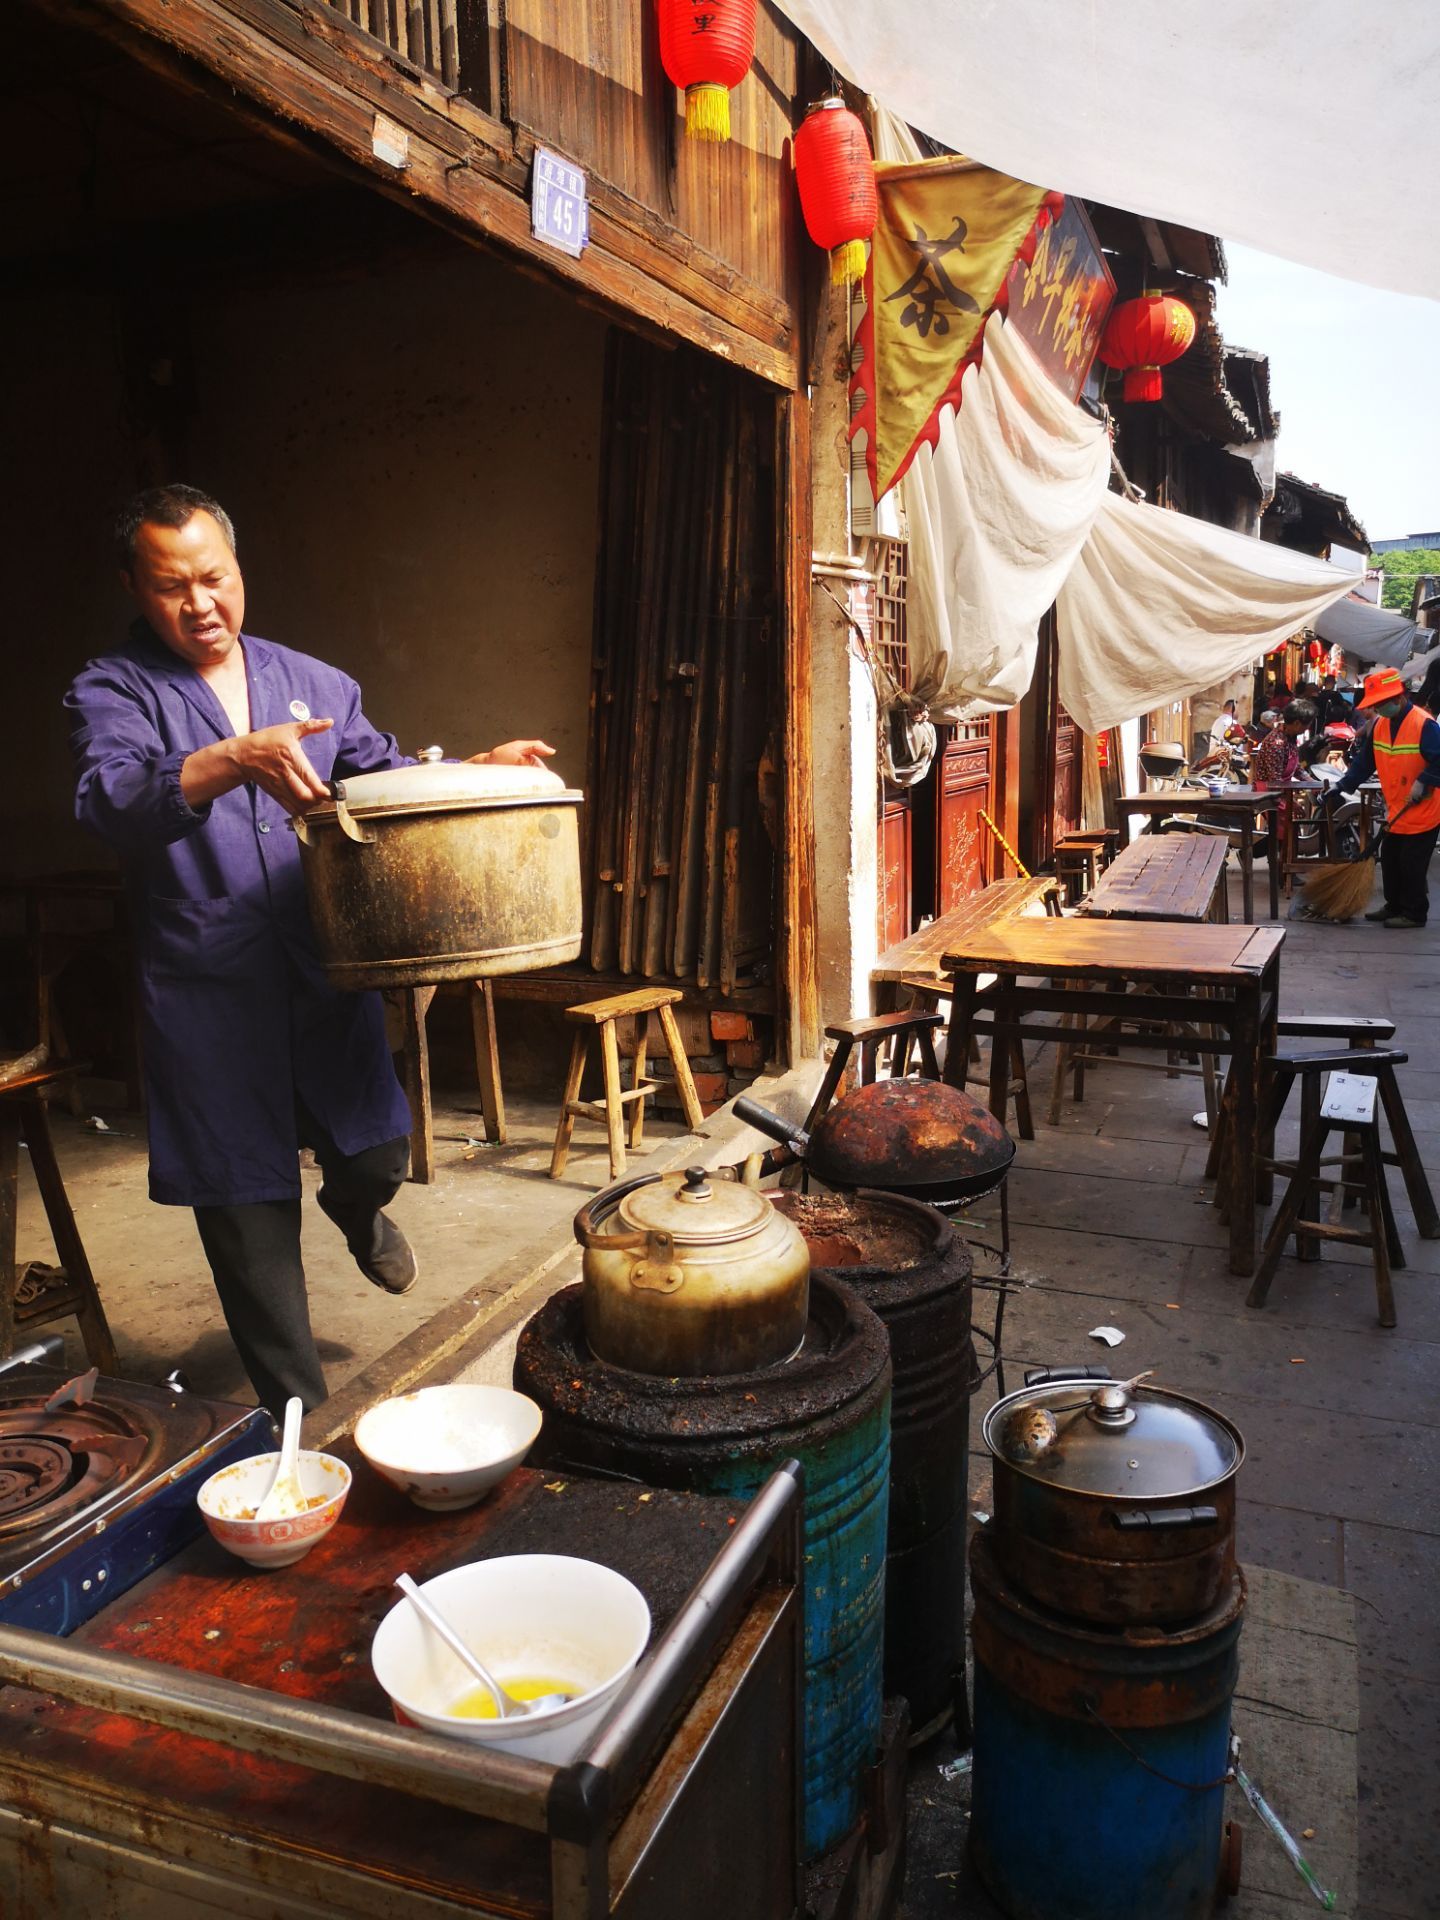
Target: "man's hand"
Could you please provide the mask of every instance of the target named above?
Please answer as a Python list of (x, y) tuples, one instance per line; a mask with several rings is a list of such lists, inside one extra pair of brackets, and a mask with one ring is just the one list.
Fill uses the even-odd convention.
[(1417, 778), (1412, 786), (1409, 797), (1409, 804), (1418, 804), (1435, 790), (1421, 780)]
[(332, 718), (313, 718), (274, 725), (236, 738), (234, 755), (247, 783), (257, 785), (293, 815), (329, 798), (329, 791), (300, 744), (306, 736), (333, 728)]
[(200, 749), (188, 756), (181, 769), (181, 790), (190, 807), (198, 807), (247, 783), (259, 787), (292, 814), (300, 813), (328, 798), (328, 790), (300, 745), (305, 736), (328, 730), (335, 724), (331, 718), (314, 718), (267, 727)]
[(541, 766), (545, 757), (553, 756), (555, 749), (540, 739), (522, 739), (509, 741), (490, 750), (470, 757), (470, 764), (495, 764), (517, 766)]

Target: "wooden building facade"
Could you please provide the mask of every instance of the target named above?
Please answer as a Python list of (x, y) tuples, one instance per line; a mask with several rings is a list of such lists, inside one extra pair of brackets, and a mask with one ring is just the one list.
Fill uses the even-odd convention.
[[(253, 630), (332, 661), (361, 679), (370, 715), (413, 752), (433, 739), (462, 754), (517, 733), (550, 737), (565, 777), (586, 788), (587, 977), (673, 980), (695, 1007), (744, 1009), (780, 1057), (804, 1057), (818, 1045), (809, 702), (810, 439), (804, 368), (807, 290), (823, 268), (801, 232), (788, 151), (811, 52), (782, 17), (762, 5), (754, 69), (732, 98), (732, 142), (718, 147), (684, 139), (683, 105), (661, 71), (653, 8), (612, 0), (25, 0), (6, 15), (7, 90), (19, 135), (7, 163), (5, 364), (27, 371), (9, 450), (31, 501), (65, 501), (67, 533), (44, 514), (10, 524), (10, 571), (22, 581), (6, 647), (6, 679), (33, 719), (0, 806), (10, 872), (96, 865), (99, 851), (74, 835), (59, 695), (79, 664), (118, 639), (125, 617), (105, 541), (107, 518), (135, 487), (181, 478), (216, 493), (237, 519)], [(534, 230), (531, 190), (541, 150), (584, 172), (589, 242), (575, 258)]]

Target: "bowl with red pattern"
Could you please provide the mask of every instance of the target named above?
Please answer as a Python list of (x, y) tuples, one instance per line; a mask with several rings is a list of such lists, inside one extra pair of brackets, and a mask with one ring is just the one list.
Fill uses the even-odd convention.
[(274, 1479), (280, 1454), (263, 1453), (221, 1469), (204, 1482), (196, 1500), (211, 1535), (228, 1551), (255, 1567), (283, 1567), (297, 1562), (331, 1531), (339, 1518), (351, 1485), (351, 1471), (342, 1461), (325, 1453), (301, 1450), (296, 1463), (307, 1507), (291, 1518), (257, 1521), (255, 1513)]

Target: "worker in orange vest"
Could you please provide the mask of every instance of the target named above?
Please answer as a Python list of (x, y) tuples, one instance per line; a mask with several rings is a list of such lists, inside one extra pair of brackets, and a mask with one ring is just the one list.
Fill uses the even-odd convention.
[(1427, 872), (1440, 832), (1440, 723), (1410, 699), (1397, 670), (1384, 667), (1367, 675), (1356, 711), (1374, 713), (1374, 724), (1357, 744), (1350, 766), (1334, 792), (1350, 792), (1377, 773), (1386, 804), (1387, 824), (1379, 855), (1385, 903), (1365, 916), (1392, 929), (1415, 929), (1426, 925), (1429, 902)]

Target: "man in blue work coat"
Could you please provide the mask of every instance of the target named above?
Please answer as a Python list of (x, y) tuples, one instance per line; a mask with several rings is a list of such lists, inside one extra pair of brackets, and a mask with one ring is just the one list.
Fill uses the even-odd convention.
[[(120, 853), (126, 874), (135, 936), (153, 1200), (192, 1207), (230, 1331), (261, 1402), (278, 1415), (291, 1394), (314, 1408), (327, 1394), (311, 1328), (300, 1248), (299, 1148), (312, 1146), (324, 1177), (318, 1199), (369, 1280), (398, 1294), (418, 1276), (414, 1251), (383, 1210), (408, 1172), (409, 1111), (386, 1044), (380, 995), (333, 990), (318, 958), (290, 816), (328, 798), (329, 780), (412, 763), (364, 717), (358, 685), (335, 667), (243, 632), (244, 592), (231, 520), (217, 501), (178, 484), (143, 492), (122, 514), (116, 532), (122, 579), (141, 612), (120, 648), (87, 664), (65, 695), (78, 771), (76, 816)], [(527, 765), (554, 751), (540, 740), (511, 741), (475, 759)]]

